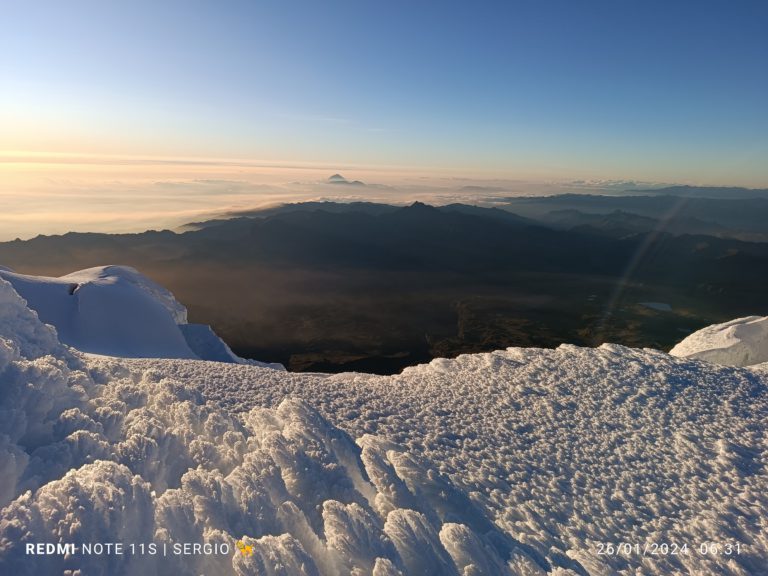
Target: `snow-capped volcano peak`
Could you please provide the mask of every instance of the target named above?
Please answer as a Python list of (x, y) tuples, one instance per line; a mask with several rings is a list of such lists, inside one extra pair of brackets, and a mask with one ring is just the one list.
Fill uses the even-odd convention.
[(336, 173), (329, 177), (327, 181), (328, 184), (336, 184), (356, 186), (362, 186), (366, 185), (361, 181), (357, 180), (349, 180), (340, 174)]

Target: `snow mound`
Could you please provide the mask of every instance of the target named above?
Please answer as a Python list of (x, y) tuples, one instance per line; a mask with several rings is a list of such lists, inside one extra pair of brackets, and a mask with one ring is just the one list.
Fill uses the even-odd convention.
[[(0, 278), (6, 279), (37, 313), (42, 321), (55, 327), (62, 342), (84, 352), (121, 357), (146, 357), (199, 359), (243, 363), (208, 326), (187, 323), (187, 309), (176, 300), (171, 292), (129, 267), (121, 266), (104, 266), (83, 270), (57, 278), (23, 275), (0, 268)], [(281, 365), (255, 364), (277, 368)]]
[(700, 359), (719, 364), (734, 366), (749, 366), (761, 363), (768, 362), (768, 317), (751, 316), (737, 319), (721, 324), (709, 326), (691, 334), (675, 346), (669, 353), (675, 356)]
[(109, 266), (96, 267), (71, 273), (62, 277), (62, 281), (76, 283), (79, 287), (86, 284), (106, 286), (113, 285), (118, 282), (123, 282), (146, 294), (166, 309), (176, 324), (187, 324), (187, 310), (182, 304), (178, 302), (170, 291), (141, 274), (134, 268), (126, 266), (107, 265)]
[(186, 310), (177, 304), (170, 293), (150, 281), (131, 268), (115, 266), (88, 269), (58, 278), (38, 277), (0, 271), (0, 276), (11, 283), (17, 291), (37, 313), (42, 321), (55, 327), (61, 341), (82, 351), (106, 355), (130, 357), (151, 357), (198, 358), (190, 349), (177, 326), (177, 320), (186, 320)]

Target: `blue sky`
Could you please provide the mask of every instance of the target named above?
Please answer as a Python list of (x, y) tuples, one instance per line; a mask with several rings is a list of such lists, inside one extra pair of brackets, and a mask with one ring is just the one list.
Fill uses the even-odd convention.
[(298, 161), (334, 161), (435, 166), (463, 164), (494, 169), (524, 164), (565, 169), (580, 166), (640, 172), (650, 179), (655, 162), (666, 172), (668, 163), (711, 170), (712, 161), (741, 165), (758, 179), (765, 176), (759, 163), (748, 161), (752, 152), (768, 153), (768, 2), (643, 1), (373, 2), (361, 1), (335, 2), (145, 2), (5, 2), (1, 37), (4, 116), (19, 141), (3, 138), (3, 149), (61, 151), (75, 144), (83, 152), (251, 157)]
[(356, 1), (35, 1), (7, 0), (0, 25), (0, 153), (15, 158), (14, 167), (33, 155), (125, 156), (147, 158), (221, 158), (332, 167), (394, 167), (431, 175), (449, 173), (537, 180), (603, 178), (757, 186), (768, 185), (768, 1), (551, 0), (490, 2)]

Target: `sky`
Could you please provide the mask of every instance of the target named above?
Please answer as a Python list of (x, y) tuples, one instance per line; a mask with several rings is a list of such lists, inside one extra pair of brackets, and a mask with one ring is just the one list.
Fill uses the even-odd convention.
[(139, 229), (185, 219), (215, 208), (321, 195), (325, 190), (311, 187), (336, 172), (401, 190), (400, 200), (416, 188), (451, 192), (446, 179), (501, 182), (534, 193), (573, 181), (627, 181), (768, 187), (768, 3), (761, 0), (507, 0), (502, 2), (352, 1), (88, 1), (4, 0), (0, 32), (0, 238), (79, 229)]

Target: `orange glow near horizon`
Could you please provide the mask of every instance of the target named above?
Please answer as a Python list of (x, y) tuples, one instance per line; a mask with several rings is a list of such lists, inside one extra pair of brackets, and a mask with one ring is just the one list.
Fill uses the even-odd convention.
[[(338, 164), (192, 156), (154, 156), (24, 151), (0, 151), (0, 241), (73, 231), (116, 232), (138, 232), (150, 229), (176, 228), (189, 222), (282, 203), (313, 200), (362, 201), (403, 204), (418, 200), (435, 204), (458, 202), (491, 204), (507, 196), (551, 194), (576, 191), (599, 192), (602, 187), (620, 185), (623, 181), (601, 180), (592, 174), (584, 173), (554, 178), (552, 169), (530, 170), (524, 173), (384, 165)], [(329, 184), (327, 178), (338, 172), (351, 180), (363, 180), (367, 186), (342, 186)]]
[[(408, 202), (417, 199), (440, 202), (443, 195), (447, 194), (445, 202), (454, 200), (456, 184), (448, 174), (439, 177), (417, 169), (395, 166), (330, 165), (319, 163), (264, 161), (224, 158), (141, 156), (77, 153), (0, 151), (0, 241), (16, 238), (27, 238), (40, 234), (59, 234), (72, 231), (115, 232), (137, 232), (149, 229), (176, 228), (189, 222), (218, 216), (232, 211), (254, 209), (287, 202), (326, 199), (343, 201), (362, 200), (395, 203)], [(375, 185), (366, 187), (328, 185), (327, 178), (336, 172)]]

